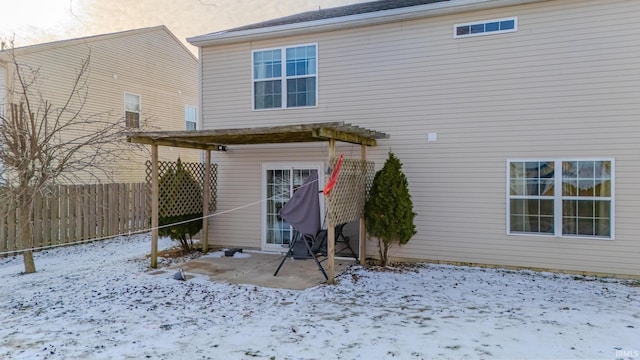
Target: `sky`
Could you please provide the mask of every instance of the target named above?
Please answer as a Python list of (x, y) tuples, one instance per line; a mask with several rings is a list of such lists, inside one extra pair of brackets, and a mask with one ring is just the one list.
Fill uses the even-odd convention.
[(186, 38), (316, 9), (334, 7), (361, 2), (365, 0), (107, 0), (0, 0), (0, 39), (7, 40), (13, 38), (16, 47), (74, 38), (160, 25), (165, 25), (194, 52), (198, 50), (185, 42)]

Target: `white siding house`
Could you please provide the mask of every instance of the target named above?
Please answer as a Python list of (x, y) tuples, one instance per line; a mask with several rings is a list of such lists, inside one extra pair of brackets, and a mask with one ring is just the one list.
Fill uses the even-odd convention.
[[(568, 272), (640, 277), (640, 189), (636, 175), (640, 176), (640, 86), (640, 22), (640, 2), (620, 0), (508, 0), (382, 1), (325, 9), (188, 39), (200, 49), (202, 128), (218, 129), (340, 121), (391, 134), (366, 153), (380, 169), (390, 149), (399, 157), (408, 178), (416, 216), (417, 234), (406, 246), (392, 248), (392, 256), (398, 259), (541, 269)], [(325, 169), (327, 144), (233, 146), (213, 157), (218, 166), (218, 211), (225, 213), (210, 220), (210, 238), (219, 245), (272, 249), (279, 243), (270, 238), (268, 201), (262, 202), (277, 176), (292, 178), (305, 169)], [(359, 146), (342, 145), (339, 150), (348, 157), (359, 157)], [(376, 255), (376, 243), (370, 240), (367, 248), (370, 255)]]
[[(186, 124), (197, 114), (198, 94), (198, 59), (164, 26), (152, 27), (41, 44), (14, 49), (15, 59), (22, 66), (37, 69), (38, 77), (36, 86), (40, 95), (56, 108), (62, 106), (71, 93), (79, 66), (83, 60), (89, 58), (89, 68), (86, 83), (81, 83), (87, 99), (81, 114), (88, 116), (100, 116), (106, 121), (121, 122), (134, 130), (140, 125), (146, 124), (147, 128), (166, 130), (185, 130), (192, 123)], [(108, 176), (97, 180), (111, 182), (140, 182), (145, 180), (145, 163), (149, 158), (148, 151), (132, 149), (126, 160), (111, 164)], [(21, 103), (20, 89), (15, 76), (15, 67), (10, 56), (10, 50), (0, 51), (0, 111), (3, 104)], [(161, 154), (162, 159), (175, 161), (179, 155), (185, 161), (199, 161), (199, 151), (166, 147)], [(83, 135), (65, 133), (66, 136)], [(86, 181), (96, 181), (91, 178)]]

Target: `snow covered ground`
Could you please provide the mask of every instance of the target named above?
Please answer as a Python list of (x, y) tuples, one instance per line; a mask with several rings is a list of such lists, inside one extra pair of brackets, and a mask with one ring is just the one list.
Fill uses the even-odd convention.
[[(185, 282), (172, 279), (171, 274), (154, 276), (147, 273), (148, 261), (145, 257), (150, 243), (148, 236), (135, 236), (36, 253), (37, 274), (22, 275), (22, 257), (0, 259), (0, 358), (17, 359), (410, 359), (640, 359), (640, 289), (635, 282), (523, 271), (428, 265), (409, 271), (375, 271), (354, 267), (340, 276), (337, 286), (320, 286), (303, 291), (260, 288), (211, 282), (201, 276)], [(160, 239), (160, 246), (164, 248), (174, 245), (169, 239)]]

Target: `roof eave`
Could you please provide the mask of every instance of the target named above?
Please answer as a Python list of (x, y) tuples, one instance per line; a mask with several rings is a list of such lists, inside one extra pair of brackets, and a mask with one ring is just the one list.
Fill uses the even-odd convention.
[(85, 44), (117, 38), (137, 35), (155, 31), (162, 30), (169, 34), (184, 50), (187, 53), (197, 62), (198, 60), (196, 56), (164, 25), (157, 25), (148, 27), (127, 30), (86, 36), (68, 39), (64, 39), (42, 43), (40, 43), (12, 48), (8, 48), (4, 50), (0, 51), (0, 54), (12, 52), (17, 55), (23, 55), (43, 51), (81, 44)]
[(187, 38), (188, 42), (194, 46), (201, 47), (234, 43), (246, 41), (297, 35), (365, 26), (437, 16), (509, 6), (547, 1), (551, 0), (455, 0), (435, 3), (347, 16), (275, 26), (235, 31), (224, 31)]

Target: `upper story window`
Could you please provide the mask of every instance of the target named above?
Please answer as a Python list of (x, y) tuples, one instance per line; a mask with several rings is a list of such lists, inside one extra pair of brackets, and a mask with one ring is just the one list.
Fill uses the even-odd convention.
[(128, 128), (140, 128), (141, 102), (140, 96), (133, 94), (129, 93), (125, 93), (124, 107), (125, 111), (125, 126)]
[(186, 130), (196, 130), (197, 128), (197, 109), (195, 106), (187, 105), (185, 107), (185, 126)]
[(507, 18), (462, 24), (454, 24), (454, 38), (484, 35), (517, 31), (517, 17), (513, 17), (511, 18)]
[(613, 160), (546, 160), (508, 161), (508, 184), (507, 221), (509, 234), (528, 234), (601, 238), (613, 238), (614, 181)]
[(311, 107), (316, 106), (317, 100), (317, 44), (305, 45), (253, 51), (253, 66), (252, 70), (254, 109), (292, 108), (297, 107)]

